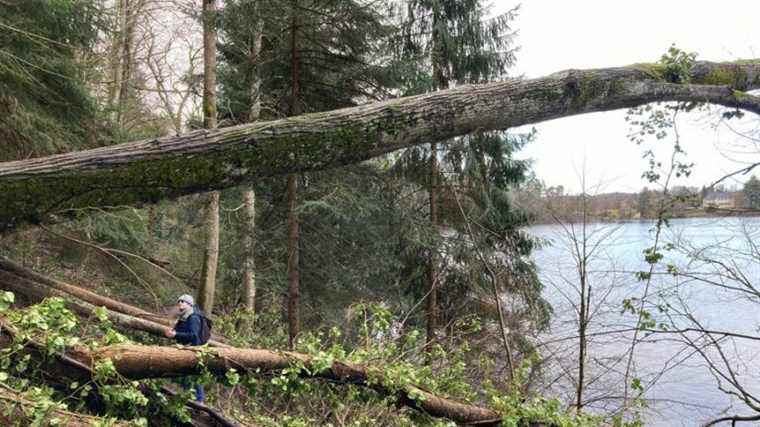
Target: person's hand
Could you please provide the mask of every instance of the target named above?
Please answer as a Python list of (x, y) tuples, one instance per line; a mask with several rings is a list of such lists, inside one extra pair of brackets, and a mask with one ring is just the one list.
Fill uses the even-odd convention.
[(174, 338), (176, 334), (176, 332), (175, 330), (167, 328), (164, 333), (167, 338)]

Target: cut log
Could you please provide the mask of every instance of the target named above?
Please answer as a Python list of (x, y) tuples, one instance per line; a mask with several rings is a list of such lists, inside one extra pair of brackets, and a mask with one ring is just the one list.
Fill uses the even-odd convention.
[(696, 62), (689, 71), (690, 84), (673, 82), (666, 66), (659, 64), (638, 64), (625, 67), (585, 70), (568, 70), (537, 79), (518, 79), (480, 85), (467, 85), (420, 96), (408, 97), (351, 108), (212, 130), (200, 130), (180, 136), (132, 142), (78, 152), (0, 164), (0, 232), (10, 230), (22, 224), (55, 220), (54, 215), (77, 209), (150, 203), (187, 194), (231, 187), (256, 178), (321, 169), (358, 162), (405, 147), (435, 142), (478, 131), (499, 130), (574, 115), (633, 107), (657, 101), (682, 101), (714, 104), (760, 113), (760, 99), (743, 91), (760, 88), (760, 59), (724, 63)]

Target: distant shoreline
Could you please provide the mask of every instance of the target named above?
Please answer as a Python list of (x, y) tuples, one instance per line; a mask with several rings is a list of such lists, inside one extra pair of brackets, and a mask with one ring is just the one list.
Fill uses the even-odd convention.
[[(760, 209), (733, 209), (711, 208), (700, 208), (696, 209), (690, 209), (674, 213), (667, 219), (717, 218), (740, 217), (760, 217)], [(587, 216), (587, 223), (627, 223), (653, 221), (657, 218), (655, 217), (612, 218), (608, 216), (592, 213)], [(578, 218), (561, 218), (564, 222), (577, 224), (583, 222)], [(556, 221), (537, 221), (530, 224), (533, 225), (549, 225), (556, 224)]]

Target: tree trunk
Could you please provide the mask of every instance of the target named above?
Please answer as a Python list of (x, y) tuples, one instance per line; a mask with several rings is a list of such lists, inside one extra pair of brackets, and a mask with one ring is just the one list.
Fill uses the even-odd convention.
[(214, 303), (219, 250), (219, 206), (220, 194), (217, 190), (208, 194), (208, 198), (206, 204), (206, 215), (204, 227), (206, 243), (204, 251), (204, 256), (201, 274), (201, 281), (198, 293), (198, 304), (207, 315), (211, 314), (213, 309)]
[(117, 108), (120, 108), (117, 104), (117, 97), (120, 92), (122, 77), (122, 49), (126, 26), (126, 21), (127, 11), (126, 4), (128, 0), (115, 0), (115, 11), (117, 18), (116, 22), (117, 27), (112, 35), (109, 65), (109, 76), (111, 80), (108, 86), (108, 92), (107, 105), (110, 110), (110, 119), (114, 121), (118, 120)]
[[(428, 257), (428, 285), (429, 287), (427, 301), (427, 343), (432, 344), (436, 338), (436, 332), (438, 317), (438, 308), (437, 287), (438, 283), (437, 270), (437, 245), (432, 245)], [(437, 184), (438, 167), (437, 150), (437, 143), (432, 143), (430, 147), (431, 151), (430, 156), (430, 162), (429, 205), (429, 212), (431, 225), (434, 233), (438, 233)], [(437, 242), (436, 238), (433, 242)]]
[(255, 235), (255, 193), (253, 189), (244, 191), (243, 196), (245, 215), (245, 227), (246, 231), (244, 239), (245, 243), (243, 284), (244, 286), (244, 306), (249, 315), (255, 312), (256, 283), (255, 264), (255, 244), (256, 240)]
[(516, 79), (480, 85), (467, 85), (433, 93), (338, 110), (214, 130), (199, 130), (182, 136), (132, 142), (78, 152), (4, 163), (0, 164), (0, 232), (15, 228), (21, 224), (54, 221), (72, 209), (150, 203), (187, 194), (232, 187), (255, 178), (315, 170), (355, 163), (402, 148), (439, 141), (477, 131), (500, 130), (573, 115), (633, 107), (657, 101), (705, 102), (760, 113), (760, 98), (740, 91), (760, 88), (760, 59), (725, 63), (697, 62), (690, 70), (691, 84), (667, 82), (664, 66), (657, 64), (638, 64), (625, 67), (588, 70), (570, 70), (535, 79), (522, 80)]
[[(200, 285), (198, 291), (198, 304), (207, 315), (211, 315), (214, 305), (219, 247), (219, 206), (220, 194), (217, 190), (209, 193), (206, 209), (205, 233), (206, 243)], [(216, 0), (203, 0), (203, 30), (204, 66), (203, 115), (204, 129), (215, 129), (217, 125), (216, 82), (216, 17), (217, 9)]]
[(136, 27), (136, 21), (139, 7), (138, 0), (120, 0), (123, 9), (120, 12), (120, 23), (124, 25), (121, 27), (120, 60), (121, 64), (119, 68), (121, 75), (118, 80), (119, 84), (118, 89), (118, 98), (116, 106), (116, 121), (119, 126), (124, 126), (124, 116), (125, 112), (131, 92), (130, 90), (132, 83), (134, 63), (134, 43)]
[(250, 102), (249, 115), (249, 122), (259, 121), (261, 108), (261, 98), (260, 93), (261, 79), (259, 73), (259, 66), (263, 35), (263, 20), (259, 19), (253, 25), (254, 31), (253, 38), (248, 57), (251, 68), (251, 84), (249, 90), (249, 98)]
[[(245, 227), (246, 231), (245, 244), (243, 286), (244, 292), (244, 306), (249, 315), (255, 312), (256, 283), (255, 262), (256, 227), (255, 217), (256, 213), (255, 206), (255, 192), (252, 186), (243, 192), (243, 200), (245, 212)], [(263, 20), (258, 20), (253, 24), (254, 30), (253, 38), (249, 53), (249, 60), (251, 68), (251, 84), (249, 90), (250, 107), (249, 112), (249, 122), (256, 122), (259, 118), (261, 109), (260, 86), (261, 81), (258, 70), (259, 57), (261, 50), (263, 31)], [(254, 325), (244, 325), (249, 328)]]
[(203, 46), (204, 58), (203, 119), (205, 129), (213, 129), (217, 128), (216, 76), (216, 49), (217, 33), (216, 29), (217, 11), (217, 5), (216, 0), (203, 0)]
[[(459, 423), (498, 423), (501, 419), (496, 412), (483, 408), (440, 397), (412, 385), (405, 386), (398, 390), (388, 388), (370, 379), (381, 372), (363, 366), (346, 363), (336, 362), (324, 369), (318, 368), (309, 355), (291, 352), (280, 352), (258, 349), (217, 349), (201, 351), (191, 347), (186, 348), (131, 345), (117, 345), (103, 348), (89, 354), (79, 356), (83, 363), (94, 364), (101, 360), (110, 359), (121, 376), (128, 379), (164, 378), (177, 377), (201, 373), (205, 366), (213, 375), (224, 376), (232, 366), (242, 373), (272, 373), (301, 364), (303, 367), (299, 373), (302, 377), (318, 377), (341, 383), (370, 387), (382, 395), (396, 396), (399, 403), (425, 412), (432, 416), (448, 418)], [(421, 396), (416, 401), (412, 396)]]
[[(300, 331), (300, 313), (299, 309), (300, 297), (299, 247), (300, 241), (299, 221), (296, 209), (297, 205), (298, 175), (291, 174), (287, 176), (288, 230), (287, 238), (288, 258), (287, 262), (288, 290), (288, 301), (287, 308), (289, 327), (289, 347), (293, 350), (296, 337)], [(300, 90), (300, 77), (299, 72), (300, 64), (298, 42), (298, 0), (293, 0), (292, 5), (291, 46), (291, 83), (292, 87), (290, 112), (290, 116), (297, 116), (301, 113)]]
[[(435, 239), (428, 257), (428, 287), (429, 285), (427, 304), (427, 344), (432, 344), (436, 338), (436, 330), (438, 322), (438, 262), (437, 258), (438, 250), (437, 239)], [(443, 46), (441, 22), (441, 5), (435, 1), (432, 8), (433, 22), (432, 41), (433, 45), (431, 63), (432, 63), (433, 79), (438, 90), (448, 89), (449, 85), (448, 79), (444, 71), (446, 62)], [(435, 141), (430, 144), (429, 197), (429, 212), (431, 225), (434, 233), (439, 233), (438, 203), (437, 199), (439, 170), (438, 155), (438, 145)]]
[(288, 175), (287, 182), (288, 218), (288, 233), (287, 237), (288, 257), (287, 263), (288, 277), (288, 298), (287, 308), (289, 328), (289, 346), (293, 350), (296, 337), (300, 331), (300, 317), (299, 313), (300, 293), (299, 250), (299, 224), (296, 211), (297, 201), (297, 175)]

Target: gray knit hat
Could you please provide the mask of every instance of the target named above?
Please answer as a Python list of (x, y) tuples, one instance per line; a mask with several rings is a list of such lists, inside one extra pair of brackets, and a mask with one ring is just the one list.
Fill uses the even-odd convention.
[(191, 295), (185, 294), (183, 295), (181, 295), (177, 300), (178, 304), (180, 302), (185, 302), (190, 305), (194, 305), (194, 299)]

